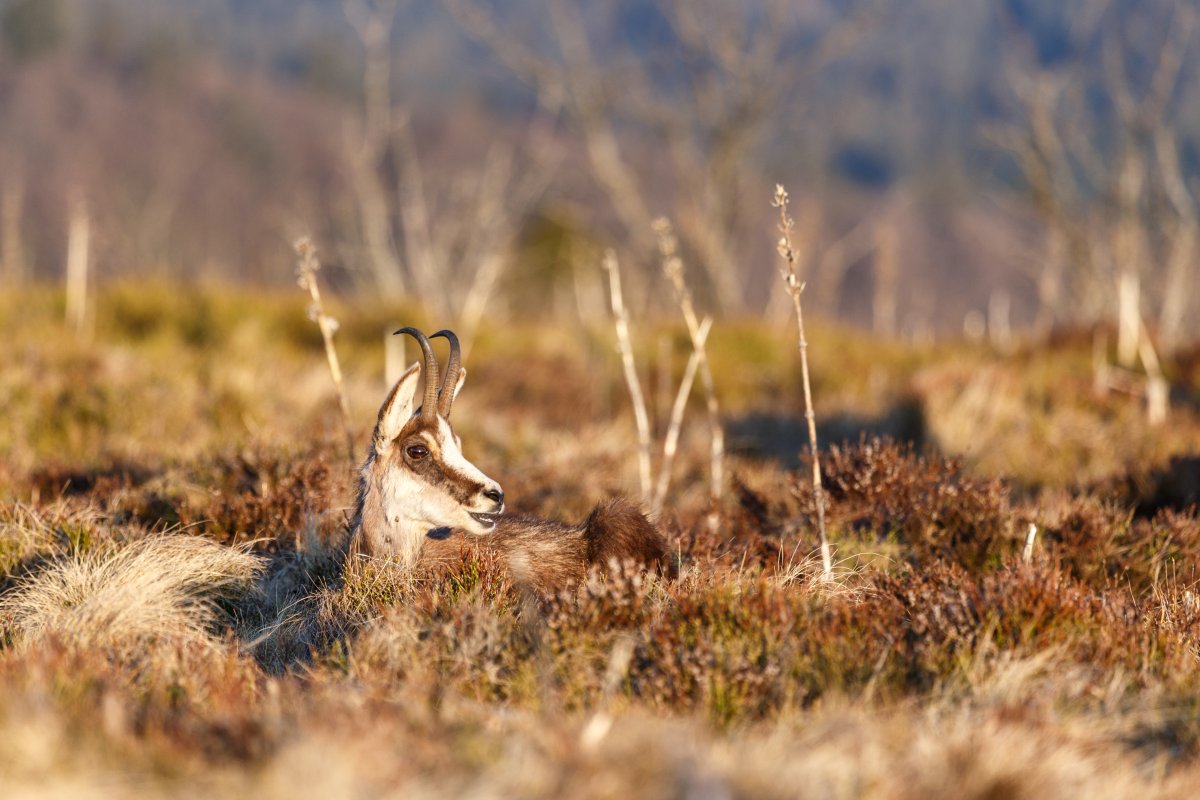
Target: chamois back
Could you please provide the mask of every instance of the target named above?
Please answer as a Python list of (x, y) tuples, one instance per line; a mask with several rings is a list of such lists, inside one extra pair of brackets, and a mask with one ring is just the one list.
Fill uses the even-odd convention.
[(544, 596), (555, 594), (583, 580), (593, 565), (605, 571), (613, 566), (624, 567), (628, 565), (650, 569), (674, 578), (676, 570), (663, 536), (635, 505), (621, 497), (598, 505), (582, 524), (572, 525), (522, 514), (507, 514), (500, 517), (492, 534), (483, 537), (467, 536), (458, 531), (426, 536), (417, 566), (423, 575), (445, 575), (462, 565), (465, 552), (485, 554), (503, 564), (513, 582)]
[(656, 570), (671, 577), (676, 577), (676, 569), (666, 542), (658, 528), (650, 522), (637, 506), (624, 498), (618, 497), (596, 506), (583, 525), (588, 563), (607, 567), (614, 563), (621, 565), (631, 562), (635, 565)]

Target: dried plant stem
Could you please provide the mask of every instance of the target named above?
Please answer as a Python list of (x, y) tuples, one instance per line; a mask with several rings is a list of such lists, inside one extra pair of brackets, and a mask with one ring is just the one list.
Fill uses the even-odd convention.
[(351, 424), (350, 411), (339, 361), (333, 341), (333, 335), (338, 328), (337, 320), (325, 313), (316, 276), (321, 266), (316, 256), (316, 248), (308, 237), (302, 237), (294, 243), (295, 250), (299, 257), (298, 272), (298, 282), (301, 288), (308, 291), (312, 302), (309, 309), (310, 318), (316, 322), (321, 332), (330, 373), (336, 388), (347, 446), (347, 457), (354, 462), (354, 440)]
[(710, 497), (715, 507), (721, 496), (723, 485), (724, 438), (714, 381), (705, 346), (706, 335), (701, 335), (702, 325), (697, 316), (690, 291), (685, 281), (682, 261), (678, 255), (678, 245), (668, 220), (664, 219), (655, 220), (654, 227), (663, 261), (663, 271), (671, 281), (688, 330), (704, 390), (710, 431)]
[(670, 334), (664, 331), (657, 336), (657, 351), (655, 376), (656, 384), (653, 403), (653, 419), (655, 432), (662, 431), (670, 415), (669, 405), (671, 402), (673, 377), (672, 372), (672, 340)]
[(1164, 376), (1157, 353), (1144, 323), (1139, 317), (1138, 321), (1139, 335), (1139, 356), (1147, 375), (1146, 393), (1148, 422), (1152, 427), (1165, 422), (1169, 409), (1169, 384)]
[[(661, 510), (670, 483), (672, 466), (675, 457), (686, 404), (692, 388), (698, 368), (702, 359), (702, 349), (694, 349), (688, 361), (672, 407), (667, 431), (664, 439), (662, 460), (660, 464), (658, 480), (651, 506), (652, 514), (658, 514)], [(711, 329), (712, 317), (706, 317), (700, 324), (699, 343), (702, 348)]]
[(645, 501), (652, 501), (651, 460), (651, 433), (645, 399), (637, 373), (632, 348), (628, 319), (621, 289), (619, 266), (615, 252), (610, 249), (604, 254), (603, 267), (608, 273), (614, 323), (626, 381), (633, 407), (638, 437), (638, 459), (640, 486)]
[(1151, 426), (1161, 425), (1166, 420), (1169, 410), (1169, 394), (1170, 386), (1163, 373), (1161, 363), (1153, 342), (1143, 321), (1139, 317), (1136, 321), (1138, 332), (1138, 348), (1137, 353), (1145, 372), (1144, 384), (1137, 372), (1122, 367), (1109, 365), (1107, 357), (1107, 343), (1101, 330), (1097, 330), (1093, 340), (1093, 386), (1097, 395), (1103, 396), (1111, 389), (1146, 398), (1147, 420)]
[(1037, 525), (1031, 522), (1028, 526), (1022, 557), (1022, 559), (1025, 563), (1029, 563), (1032, 559), (1033, 550), (1038, 531)]
[(1127, 369), (1132, 368), (1136, 362), (1139, 354), (1141, 317), (1140, 312), (1140, 281), (1136, 273), (1131, 270), (1122, 270), (1118, 280), (1118, 335), (1117, 356), (1118, 364)]
[(790, 235), (795, 223), (788, 214), (788, 195), (783, 185), (777, 185), (773, 203), (780, 211), (779, 229), (782, 235), (778, 243), (778, 250), (785, 263), (781, 274), (792, 301), (796, 317), (805, 404), (805, 413), (812, 456), (812, 481), (818, 520), (823, 577), (826, 581), (832, 579), (832, 562), (825, 524), (825, 509), (826, 501), (822, 484), (816, 428), (807, 355), (807, 343), (803, 323), (801, 297), (804, 287), (797, 277), (795, 252)]
[(90, 234), (90, 222), (88, 213), (83, 203), (79, 201), (73, 201), (69, 221), (66, 272), (66, 321), (77, 335), (82, 335), (87, 318), (88, 273), (89, 269)]

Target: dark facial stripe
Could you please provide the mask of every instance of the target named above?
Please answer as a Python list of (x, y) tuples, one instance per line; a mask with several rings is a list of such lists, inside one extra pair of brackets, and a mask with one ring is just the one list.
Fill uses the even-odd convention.
[[(443, 491), (460, 504), (466, 505), (485, 490), (485, 484), (450, 468), (444, 463), (435, 424), (427, 424), (419, 417), (412, 420), (400, 437), (400, 441), (410, 440), (414, 434), (419, 435), (422, 442), (429, 450), (429, 456), (409, 465), (412, 471), (428, 484)], [(402, 460), (405, 458), (402, 446), (395, 457)]]
[(433, 463), (432, 467), (419, 473), (426, 482), (444, 491), (461, 504), (466, 505), (475, 497), (484, 491), (484, 484), (447, 468), (440, 461)]

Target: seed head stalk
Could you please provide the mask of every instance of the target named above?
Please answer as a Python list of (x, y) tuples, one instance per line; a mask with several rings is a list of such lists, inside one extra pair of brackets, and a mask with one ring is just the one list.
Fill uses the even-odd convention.
[(788, 193), (782, 185), (777, 185), (772, 205), (780, 210), (779, 228), (781, 236), (776, 247), (783, 261), (780, 273), (793, 304), (795, 312), (805, 405), (805, 413), (812, 456), (812, 478), (814, 497), (817, 513), (823, 578), (828, 581), (832, 578), (832, 558), (827, 536), (825, 518), (826, 499), (823, 489), (807, 352), (808, 347), (803, 324), (801, 297), (805, 285), (797, 275), (797, 256), (791, 240), (791, 233), (795, 224), (788, 212)]
[(311, 303), (309, 310), (309, 316), (318, 326), (321, 332), (330, 373), (336, 389), (347, 447), (347, 454), (350, 461), (354, 462), (354, 443), (349, 406), (339, 361), (332, 337), (339, 327), (337, 320), (325, 313), (317, 279), (317, 272), (321, 269), (316, 254), (316, 248), (308, 237), (302, 237), (295, 242), (294, 247), (299, 259), (297, 273), (299, 286), (310, 293)]

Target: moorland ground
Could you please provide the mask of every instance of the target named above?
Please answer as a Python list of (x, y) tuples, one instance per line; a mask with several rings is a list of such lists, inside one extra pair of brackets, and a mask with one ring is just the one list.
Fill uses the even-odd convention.
[[(467, 556), (453, 578), (421, 582), (386, 564), (343, 568), (339, 557), (355, 486), (319, 336), (298, 296), (130, 284), (102, 290), (83, 338), (63, 329), (60, 293), (31, 286), (0, 298), (0, 407), (0, 782), (5, 796), (186, 796), (877, 797), (1187, 797), (1200, 777), (1200, 608), (1195, 567), (1200, 556), (1200, 349), (1178, 351), (1167, 363), (1173, 402), (1167, 423), (1151, 426), (1137, 398), (1093, 393), (1091, 332), (1068, 332), (999, 354), (978, 343), (902, 345), (815, 323), (809, 335), (836, 579), (821, 580), (794, 338), (760, 322), (718, 322), (709, 343), (729, 448), (720, 503), (708, 503), (708, 433), (698, 397), (688, 419), (661, 523), (681, 567), (677, 581), (636, 574), (595, 575), (577, 590), (545, 601), (525, 596), (496, 565)], [(468, 346), (469, 381), (454, 413), (467, 457), (502, 482), (515, 510), (575, 521), (612, 494), (637, 494), (634, 430), (611, 329), (529, 323), (482, 330)], [(334, 303), (359, 459), (384, 390), (384, 333), (397, 323), (438, 324), (410, 311)], [(659, 430), (671, 401), (658, 374), (677, 380), (689, 348), (682, 327), (639, 323), (634, 340)], [(1039, 529), (1030, 558), (1022, 556), (1030, 523)]]

